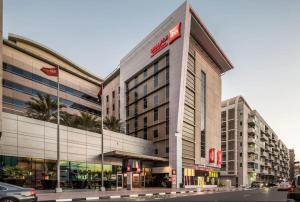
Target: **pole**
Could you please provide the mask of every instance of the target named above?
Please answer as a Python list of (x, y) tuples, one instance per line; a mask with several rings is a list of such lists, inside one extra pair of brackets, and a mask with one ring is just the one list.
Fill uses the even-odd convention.
[(56, 192), (62, 192), (62, 188), (60, 186), (60, 104), (59, 93), (60, 89), (59, 76), (59, 66), (57, 66), (57, 72), (58, 70), (57, 79), (57, 183)]
[(101, 84), (102, 91), (101, 94), (101, 130), (102, 134), (101, 143), (101, 190), (102, 192), (105, 191), (104, 182), (104, 165), (103, 167), (104, 161), (104, 138), (103, 121), (103, 102), (104, 104), (103, 95), (103, 84)]

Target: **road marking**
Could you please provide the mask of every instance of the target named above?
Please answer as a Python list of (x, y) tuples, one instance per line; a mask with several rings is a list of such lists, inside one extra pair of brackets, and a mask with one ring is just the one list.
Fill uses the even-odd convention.
[(133, 195), (129, 195), (129, 197), (138, 197), (138, 194), (131, 194)]
[(98, 197), (87, 197), (86, 200), (98, 200), (100, 198)]
[(170, 192), (170, 194), (176, 194), (176, 192)]
[(61, 202), (72, 201), (72, 199), (56, 199), (56, 202)]
[(120, 198), (122, 197), (120, 195), (114, 195), (116, 196), (111, 196), (109, 197), (113, 199)]
[(144, 195), (146, 196), (153, 196), (153, 193), (148, 193), (146, 194)]
[(167, 193), (161, 192), (163, 193), (159, 193), (159, 195), (165, 195)]

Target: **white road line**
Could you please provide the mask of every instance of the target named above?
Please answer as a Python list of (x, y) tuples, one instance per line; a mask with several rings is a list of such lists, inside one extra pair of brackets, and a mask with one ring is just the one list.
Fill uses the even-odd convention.
[(72, 199), (56, 199), (56, 202), (61, 202), (72, 201)]
[(162, 192), (163, 193), (159, 193), (159, 195), (166, 195), (166, 193)]
[(146, 194), (144, 195), (146, 196), (153, 196), (153, 193), (148, 193)]
[(187, 192), (184, 191), (179, 192), (182, 193), (182, 194)]
[(138, 194), (131, 194), (133, 195), (129, 195), (129, 197), (138, 197)]
[(176, 194), (176, 192), (170, 192), (170, 194)]
[(109, 197), (113, 199), (120, 198), (122, 197), (120, 195), (114, 195), (116, 196), (111, 196)]
[(87, 197), (86, 200), (98, 200), (100, 198), (98, 197)]

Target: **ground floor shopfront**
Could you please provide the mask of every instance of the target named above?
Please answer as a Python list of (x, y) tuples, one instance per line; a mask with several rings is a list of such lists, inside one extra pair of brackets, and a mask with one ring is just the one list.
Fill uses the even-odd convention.
[[(56, 176), (56, 160), (23, 157), (7, 156), (0, 155), (0, 181), (3, 181), (25, 187), (33, 187), (37, 189), (54, 189), (57, 183)], [(60, 167), (61, 185), (63, 188), (67, 188), (84, 189), (82, 188), (98, 189), (101, 185), (101, 175), (102, 167), (100, 163), (81, 162), (71, 161), (60, 161)], [(132, 177), (132, 188), (153, 187), (168, 187), (167, 183), (163, 184), (163, 179), (169, 174), (165, 173), (157, 174), (152, 174), (152, 168), (146, 163), (144, 163), (140, 160), (131, 160), (130, 169)], [(128, 160), (124, 160), (123, 163), (116, 165), (106, 163), (103, 167), (104, 175), (104, 184), (107, 189), (127, 188), (128, 178)]]
[(211, 168), (196, 168), (198, 169), (190, 168), (183, 168), (183, 183), (184, 187), (188, 188), (189, 187), (195, 187), (214, 186), (218, 186), (220, 182), (219, 181), (220, 174), (219, 169)]

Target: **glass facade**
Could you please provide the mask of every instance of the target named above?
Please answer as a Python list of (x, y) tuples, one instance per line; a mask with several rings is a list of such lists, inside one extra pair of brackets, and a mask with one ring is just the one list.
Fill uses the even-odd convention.
[(202, 70), (201, 72), (201, 86), (200, 109), (200, 119), (201, 121), (200, 126), (201, 134), (200, 138), (201, 146), (201, 157), (204, 158), (205, 158), (206, 154), (206, 130), (205, 132), (206, 126), (206, 75)]
[[(27, 71), (13, 65), (4, 63), (3, 66), (3, 70), (22, 77), (30, 80), (47, 86), (52, 88), (57, 89), (57, 82), (53, 81), (33, 73)], [(99, 103), (97, 98), (67, 86), (60, 84), (60, 91), (62, 91), (64, 92), (88, 101), (95, 103)]]
[[(3, 87), (15, 90), (16, 91), (30, 95), (36, 97), (38, 96), (38, 94), (44, 95), (48, 94), (46, 93), (20, 84), (7, 80), (3, 79)], [(101, 116), (101, 111), (90, 108), (73, 102), (62, 98), (60, 98), (60, 101), (64, 106), (79, 110), (80, 111), (86, 112), (99, 116)], [(15, 106), (24, 108), (25, 106), (25, 102), (11, 97), (5, 96), (3, 96), (3, 102), (7, 104), (10, 104), (15, 105)], [(57, 96), (51, 95), (51, 99), (56, 100), (57, 100)]]
[[(0, 181), (15, 183), (11, 181), (14, 176), (8, 176), (5, 170), (9, 168), (19, 168), (23, 172), (23, 176), (20, 178), (19, 176), (19, 181), (22, 180), (22, 184), (17, 184), (26, 187), (33, 187), (39, 189), (51, 189), (55, 188), (56, 184), (56, 161), (43, 159), (31, 158), (8, 156), (0, 156), (0, 170), (2, 171), (0, 177)], [(99, 187), (101, 180), (101, 164), (93, 163), (80, 162), (68, 161), (61, 161), (61, 187), (78, 188), (88, 188)], [(122, 173), (122, 166), (110, 165), (104, 165), (104, 177), (105, 185), (108, 187), (115, 184), (115, 177), (117, 173)]]

